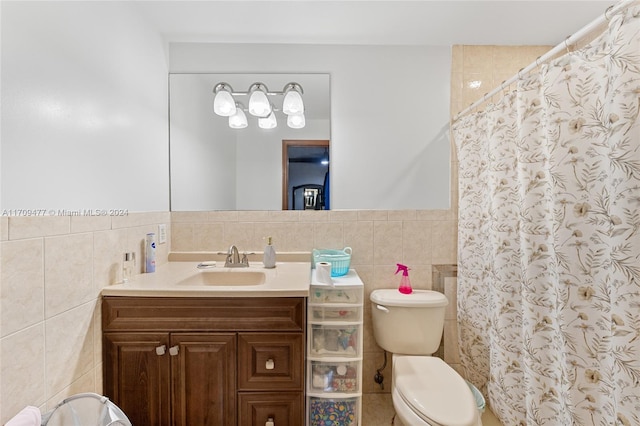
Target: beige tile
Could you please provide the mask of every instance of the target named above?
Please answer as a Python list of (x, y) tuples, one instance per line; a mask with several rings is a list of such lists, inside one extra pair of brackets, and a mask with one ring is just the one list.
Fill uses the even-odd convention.
[(374, 222), (370, 221), (360, 221), (352, 223), (345, 223), (344, 232), (344, 245), (352, 248), (352, 264), (373, 264), (374, 238), (373, 226)]
[(70, 219), (70, 233), (80, 233), (103, 230), (111, 230), (111, 216), (72, 216)]
[(329, 219), (329, 211), (324, 211), (306, 210), (300, 212), (300, 222), (327, 222)]
[(459, 351), (458, 348), (458, 337), (457, 320), (445, 320), (444, 333), (444, 361), (449, 364), (456, 364), (460, 363)]
[(330, 210), (329, 213), (329, 221), (345, 222), (358, 221), (358, 210)]
[(252, 241), (246, 246), (246, 250), (263, 252), (264, 248), (267, 243), (267, 238), (272, 236), (272, 244), (276, 247), (276, 251), (286, 251), (281, 244), (286, 244), (286, 235), (291, 232), (291, 227), (295, 222), (291, 223), (281, 222), (268, 222), (264, 223), (256, 223), (254, 229), (254, 235)]
[(463, 45), (454, 45), (451, 52), (452, 58), (452, 63), (451, 67), (452, 73), (460, 73), (463, 71), (464, 49)]
[(269, 211), (238, 211), (238, 221), (243, 222), (269, 222)]
[(477, 72), (490, 71), (494, 68), (494, 46), (487, 45), (467, 46), (466, 44), (463, 48), (463, 70), (465, 73), (469, 71)]
[[(95, 286), (99, 290), (107, 286), (122, 282), (122, 270), (124, 253), (127, 252), (127, 229), (117, 229), (119, 230), (99, 231), (94, 233), (93, 250), (93, 273)], [(136, 258), (136, 263), (142, 262), (140, 258)]]
[(93, 317), (94, 301), (74, 308), (47, 320), (45, 324), (46, 332), (45, 346), (46, 354), (45, 362), (46, 374), (46, 395), (54, 395), (64, 389), (92, 369), (94, 364), (93, 343)]
[(39, 406), (45, 402), (45, 336), (43, 322), (33, 326), (6, 337), (0, 339), (0, 359), (2, 360), (0, 373), (2, 378), (0, 382), (0, 399), (2, 403), (0, 415), (0, 424), (3, 424), (28, 405)]
[(98, 293), (93, 281), (93, 234), (73, 234), (57, 237), (46, 237), (44, 243), (45, 299), (45, 317), (49, 318), (71, 308), (94, 299)]
[(395, 265), (402, 257), (403, 242), (402, 233), (402, 221), (396, 221), (392, 222), (374, 222), (374, 264), (378, 265), (387, 264)]
[(269, 220), (273, 222), (295, 222), (299, 221), (300, 215), (300, 211), (290, 210), (285, 211), (269, 211)]
[(41, 217), (9, 217), (9, 239), (13, 240), (65, 234), (70, 233), (70, 217), (66, 216), (45, 216)]
[(256, 250), (256, 237), (255, 228), (259, 225), (249, 222), (225, 222), (217, 225), (222, 225), (223, 234), (214, 241), (212, 241), (214, 247), (210, 250), (217, 251), (226, 251), (231, 245), (235, 245), (241, 251)]
[(44, 320), (44, 259), (43, 238), (2, 242), (0, 247), (2, 265), (0, 279), (1, 290), (0, 329), (0, 336), (5, 336)]
[[(225, 232), (228, 225), (238, 225), (233, 222), (228, 222), (226, 223), (199, 223), (194, 225), (193, 230), (193, 250), (198, 251), (217, 251), (222, 250), (232, 244), (231, 242), (234, 238), (225, 238)], [(247, 232), (252, 231), (253, 227), (247, 225)]]
[(370, 393), (363, 395), (362, 412), (362, 426), (400, 426), (397, 418), (394, 424), (393, 420), (395, 414), (390, 393)]
[(358, 210), (358, 220), (363, 221), (388, 221), (388, 212), (385, 210)]
[[(75, 380), (67, 386), (61, 391), (49, 398), (47, 402), (46, 401), (47, 410), (52, 410), (58, 404), (68, 397), (80, 393), (91, 392), (95, 392), (95, 373), (92, 369)], [(63, 410), (51, 417), (50, 421), (46, 426), (64, 426), (73, 425), (74, 419), (67, 417), (70, 413), (69, 411)], [(79, 420), (94, 420), (89, 417), (83, 417), (81, 409), (79, 409), (77, 414), (79, 415)], [(94, 405), (87, 405), (87, 408), (94, 408)], [(81, 408), (82, 404), (77, 406)]]
[(191, 223), (174, 222), (172, 223), (171, 242), (171, 246), (173, 251), (194, 251), (194, 227), (195, 225)]
[(326, 222), (324, 223), (314, 223), (314, 248), (323, 249), (344, 249), (344, 235), (343, 224), (340, 222)]
[(9, 222), (8, 217), (4, 216), (0, 217), (0, 241), (5, 241), (9, 239), (8, 220)]
[(314, 232), (313, 223), (304, 223), (300, 222), (296, 223), (288, 224), (288, 232), (284, 235), (284, 239), (277, 243), (276, 250), (281, 251), (311, 251), (314, 247)]
[(457, 223), (454, 221), (438, 221), (433, 223), (432, 232), (432, 242), (434, 250), (432, 256), (432, 264), (455, 264), (457, 260)]
[[(239, 211), (209, 211), (208, 214), (208, 222), (233, 222), (239, 220)], [(199, 220), (194, 222), (200, 222)]]
[(432, 254), (432, 233), (430, 221), (403, 221), (402, 224), (403, 263), (408, 265), (427, 264), (431, 264)]
[(450, 320), (457, 320), (457, 279), (454, 277), (444, 277), (444, 293), (447, 298), (449, 302), (446, 308), (445, 315), (445, 319)]
[[(206, 223), (211, 221), (211, 217), (214, 212), (202, 211), (188, 211), (186, 212), (179, 211), (175, 212), (171, 212), (171, 223)], [(235, 220), (237, 220), (237, 212), (235, 215)]]
[(390, 221), (412, 221), (416, 220), (417, 216), (417, 210), (391, 210), (387, 212), (389, 222)]

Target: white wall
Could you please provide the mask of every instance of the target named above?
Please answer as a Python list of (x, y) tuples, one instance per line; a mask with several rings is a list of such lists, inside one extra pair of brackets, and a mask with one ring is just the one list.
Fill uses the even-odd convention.
[(264, 45), (240, 45), (193, 43), (171, 43), (170, 48), (170, 72), (317, 73), (331, 73), (331, 183), (332, 209), (436, 209), (448, 207), (450, 194), (450, 141), (444, 129), (449, 127), (450, 47), (412, 46)]
[(132, 211), (168, 210), (169, 196), (167, 98), (167, 71), (166, 54), (161, 37), (135, 14), (128, 2), (3, 2), (1, 24), (2, 146), (2, 191), (1, 208), (6, 209), (128, 209)]

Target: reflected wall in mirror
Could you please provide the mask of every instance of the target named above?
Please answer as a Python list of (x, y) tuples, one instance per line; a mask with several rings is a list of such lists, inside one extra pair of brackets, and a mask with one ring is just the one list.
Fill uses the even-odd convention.
[[(282, 186), (283, 177), (282, 160), (282, 140), (330, 140), (330, 74), (224, 74), (220, 73), (182, 74), (175, 73), (169, 75), (171, 211), (237, 210), (280, 210), (284, 204)], [(286, 116), (280, 111), (276, 111), (277, 127), (273, 129), (260, 129), (256, 118), (247, 113), (248, 126), (242, 129), (230, 129), (227, 118), (216, 115), (213, 110), (213, 88), (220, 82), (228, 83), (235, 91), (244, 92), (254, 83), (262, 82), (272, 91), (281, 91), (287, 83), (296, 82), (302, 87), (305, 107), (305, 128), (293, 129), (286, 125)], [(274, 100), (275, 108), (280, 110), (282, 99)], [(248, 99), (238, 99), (247, 106)]]

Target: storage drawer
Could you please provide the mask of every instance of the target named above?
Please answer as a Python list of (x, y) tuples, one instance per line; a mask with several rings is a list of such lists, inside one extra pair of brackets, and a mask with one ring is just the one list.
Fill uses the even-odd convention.
[(327, 356), (356, 357), (360, 356), (360, 325), (325, 325), (313, 324), (311, 327), (311, 335), (309, 338), (309, 356)]
[(313, 393), (325, 392), (340, 393), (356, 393), (360, 391), (360, 378), (361, 374), (360, 361), (309, 361), (309, 381), (307, 389)]
[(345, 288), (325, 286), (311, 286), (310, 290), (309, 301), (311, 303), (331, 303), (354, 304), (362, 305), (362, 287), (345, 287)]
[(304, 397), (302, 392), (240, 392), (238, 395), (238, 426), (265, 426), (269, 420), (273, 421), (274, 426), (299, 426), (304, 424)]
[(322, 426), (329, 425), (352, 426), (359, 424), (359, 398), (323, 398), (311, 396), (308, 402), (308, 414), (309, 426)]
[(303, 390), (304, 364), (304, 335), (300, 333), (240, 333), (238, 337), (238, 390)]
[(327, 305), (310, 305), (308, 308), (308, 320), (311, 322), (362, 322), (362, 306), (349, 306), (341, 305), (337, 306)]

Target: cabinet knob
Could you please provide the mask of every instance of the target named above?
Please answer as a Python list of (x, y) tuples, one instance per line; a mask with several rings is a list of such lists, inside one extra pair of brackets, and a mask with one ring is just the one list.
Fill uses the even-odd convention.
[(275, 426), (275, 423), (273, 418), (269, 417), (267, 420), (267, 423), (266, 421), (265, 426)]
[(275, 364), (274, 360), (270, 358), (270, 359), (267, 360), (265, 364), (265, 368), (268, 370), (272, 370), (275, 368)]
[(179, 350), (179, 346), (177, 345), (175, 346), (174, 346), (169, 349), (169, 353), (171, 356), (175, 356), (178, 355)]
[(165, 354), (166, 350), (166, 345), (163, 345), (156, 347), (156, 354), (159, 356), (161, 356)]

